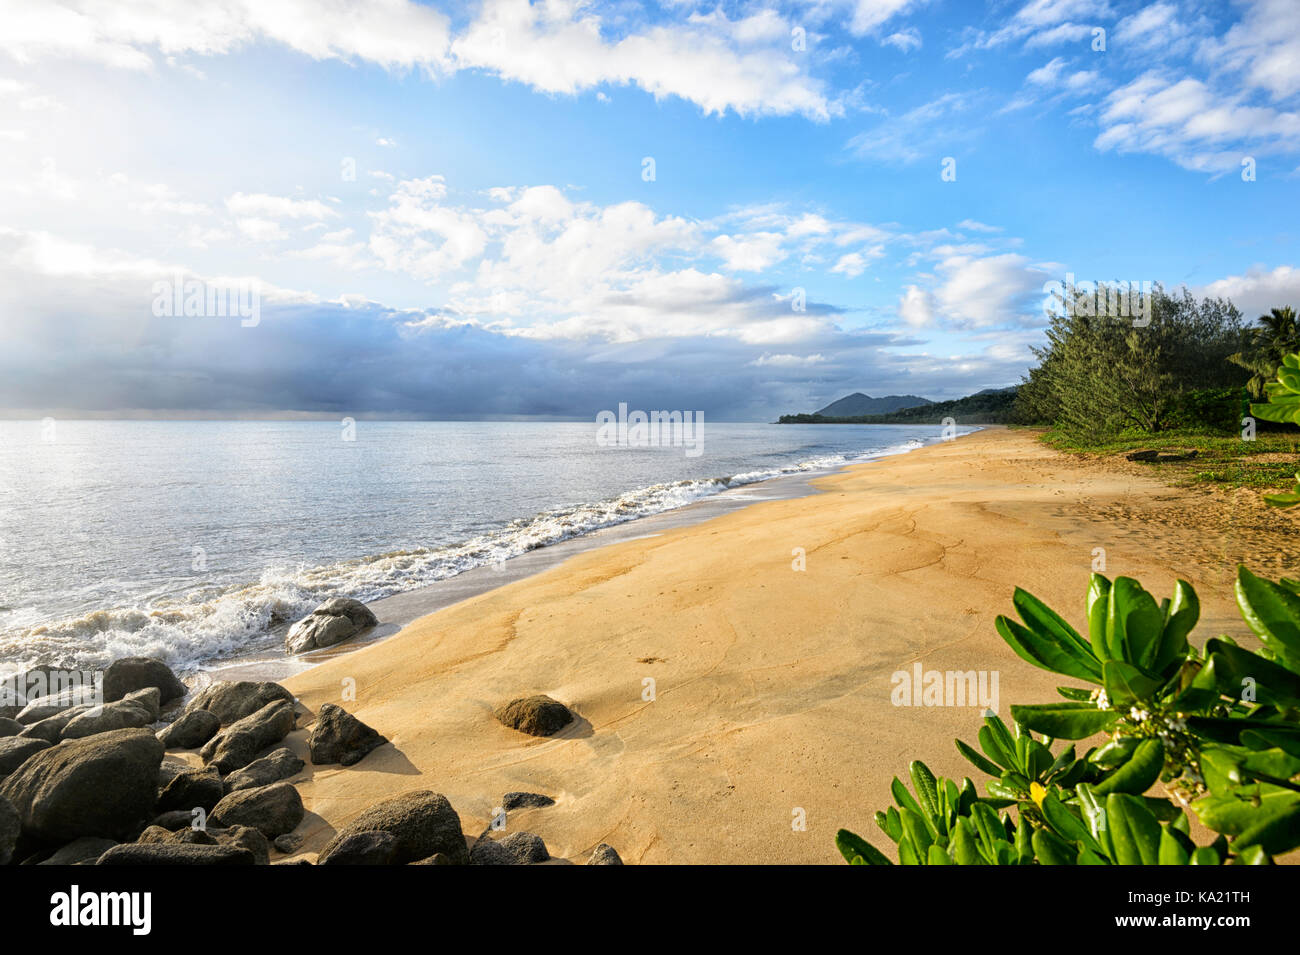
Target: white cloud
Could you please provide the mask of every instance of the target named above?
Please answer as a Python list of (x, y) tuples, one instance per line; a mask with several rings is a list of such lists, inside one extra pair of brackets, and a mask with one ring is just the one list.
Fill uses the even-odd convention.
[(1289, 306), (1300, 310), (1300, 268), (1284, 265), (1270, 270), (1259, 268), (1251, 270), (1244, 274), (1225, 277), (1194, 289), (1193, 294), (1200, 296), (1224, 297), (1231, 300), (1243, 313), (1245, 318), (1251, 320), (1275, 307)]
[(899, 315), (906, 324), (914, 328), (920, 328), (931, 325), (934, 319), (934, 308), (933, 299), (930, 293), (915, 285), (908, 285), (899, 300), (898, 309)]
[(1150, 71), (1108, 95), (1100, 115), (1101, 132), (1093, 143), (1100, 151), (1149, 152), (1162, 155), (1191, 170), (1222, 173), (1239, 167), (1243, 147), (1257, 152), (1300, 149), (1300, 114), (1252, 106), (1216, 93), (1203, 82), (1188, 77), (1176, 81), (1156, 71)]
[(905, 53), (922, 48), (922, 38), (919, 30), (913, 27), (908, 27), (883, 38), (882, 43), (893, 46)]
[(527, 0), (484, 0), (479, 16), (452, 42), (451, 55), (457, 68), (485, 70), (545, 92), (572, 94), (604, 84), (635, 85), (656, 97), (677, 96), (699, 105), (706, 113), (722, 114), (730, 109), (741, 115), (802, 114), (823, 121), (841, 110), (827, 98), (822, 83), (809, 75), (790, 47), (790, 25), (769, 12), (734, 21), (720, 11), (691, 17), (686, 23), (653, 26), (607, 39), (607, 24), (587, 6), (558, 2), (530, 4)]
[(386, 269), (406, 272), (420, 279), (434, 279), (482, 255), (488, 237), (471, 214), (441, 205), (448, 192), (441, 176), (399, 182), (387, 209), (370, 214), (373, 225), (368, 248)]
[(1247, 88), (1264, 89), (1276, 102), (1300, 93), (1300, 5), (1292, 0), (1249, 0), (1242, 20), (1231, 27), (1222, 39), (1209, 39), (1201, 45), (1200, 55), (1217, 68), (1238, 71)]

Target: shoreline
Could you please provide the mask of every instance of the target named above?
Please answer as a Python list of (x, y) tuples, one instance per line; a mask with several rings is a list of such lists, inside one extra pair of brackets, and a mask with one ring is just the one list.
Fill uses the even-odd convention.
[[(913, 668), (998, 673), (999, 705), (1054, 699), (1060, 679), (1020, 661), (995, 633), (993, 618), (1010, 610), (1013, 588), (1022, 585), (1077, 624), (1097, 547), (1106, 550), (1107, 575), (1132, 575), (1160, 594), (1181, 577), (1196, 585), (1204, 609), (1194, 639), (1244, 631), (1231, 596), (1235, 561), (1296, 564), (1300, 542), (1284, 527), (1276, 553), (1259, 541), (1262, 512), (1206, 506), (1206, 495), (1082, 462), (1045, 447), (1030, 433), (991, 429), (815, 479), (816, 495), (763, 502), (709, 520), (590, 550), (533, 576), (487, 591), (417, 620), (394, 636), (318, 665), (284, 682), (308, 709), (338, 702), (391, 741), (349, 769), (308, 766), (297, 784), (309, 811), (299, 855), (317, 852), (336, 830), (372, 803), (409, 790), (431, 789), (448, 797), (470, 834), (485, 829), (507, 791), (535, 791), (556, 798), (553, 806), (510, 813), (507, 832), (523, 829), (541, 834), (556, 858), (579, 860), (604, 841), (630, 862), (839, 862), (832, 836), (841, 825), (871, 835), (871, 813), (889, 803), (888, 782), (919, 757), (940, 775), (972, 775), (951, 740), (974, 740), (980, 712), (972, 707), (896, 707), (890, 702), (891, 674)], [(539, 692), (568, 704), (578, 719), (553, 737), (536, 739), (505, 728), (491, 714), (505, 701)], [(805, 550), (806, 570), (791, 567), (795, 547)], [(303, 730), (285, 743), (305, 755)]]
[[(366, 603), (380, 621), (371, 631), (326, 649), (295, 655), (269, 655), (262, 650), (197, 668), (185, 677), (197, 690), (215, 680), (281, 681), (333, 659), (386, 640), (419, 619), (495, 589), (540, 574), (580, 554), (708, 521), (764, 501), (797, 499), (819, 494), (815, 481), (848, 469), (921, 450), (929, 445), (914, 447), (891, 447), (832, 469), (784, 474), (728, 489), (688, 504), (588, 531), (525, 553), (498, 564), (478, 566), (449, 577)], [(978, 425), (958, 439), (996, 425)], [(288, 631), (287, 622), (277, 630)]]

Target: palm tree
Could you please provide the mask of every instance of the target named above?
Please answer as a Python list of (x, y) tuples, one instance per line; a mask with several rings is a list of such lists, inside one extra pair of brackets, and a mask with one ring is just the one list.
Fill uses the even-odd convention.
[(1252, 397), (1260, 401), (1265, 395), (1264, 386), (1275, 378), (1285, 356), (1300, 351), (1300, 328), (1295, 311), (1290, 306), (1271, 309), (1270, 313), (1260, 316), (1254, 329), (1249, 351), (1240, 352), (1229, 357), (1229, 361), (1253, 373), (1246, 385)]

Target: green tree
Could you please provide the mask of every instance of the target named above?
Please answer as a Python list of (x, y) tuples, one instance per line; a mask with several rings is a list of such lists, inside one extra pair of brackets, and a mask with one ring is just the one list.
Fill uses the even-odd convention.
[(1300, 324), (1293, 309), (1288, 307), (1274, 308), (1267, 314), (1260, 316), (1252, 331), (1249, 348), (1228, 357), (1230, 361), (1253, 374), (1246, 384), (1252, 398), (1258, 401), (1265, 399), (1265, 386), (1275, 378), (1286, 356), (1300, 351)]
[[(1149, 312), (1140, 318), (1092, 314), (1092, 309), (1060, 308), (1050, 317), (1046, 347), (1034, 350), (1041, 363), (1026, 378), (1016, 412), (1019, 420), (1046, 420), (1071, 433), (1092, 438), (1132, 428), (1152, 434), (1170, 426), (1182, 395), (1191, 390), (1240, 386), (1244, 374), (1227, 359), (1242, 348), (1246, 334), (1239, 311), (1224, 299), (1195, 300), (1185, 288), (1180, 296), (1168, 294), (1158, 285), (1151, 291)], [(1067, 288), (1062, 301), (1079, 302), (1077, 291)]]

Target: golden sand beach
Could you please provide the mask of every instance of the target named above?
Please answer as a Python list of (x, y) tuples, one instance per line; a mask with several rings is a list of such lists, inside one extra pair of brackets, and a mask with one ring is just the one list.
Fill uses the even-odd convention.
[[(556, 806), (510, 812), (506, 831), (536, 831), (556, 857), (584, 862), (594, 846), (607, 841), (630, 863), (836, 863), (835, 830), (846, 825), (884, 845), (870, 818), (889, 802), (888, 782), (919, 757), (941, 775), (977, 775), (953, 748), (953, 737), (975, 740), (980, 706), (895, 706), (892, 677), (900, 670), (977, 671), (997, 680), (997, 709), (1006, 718), (1011, 702), (1050, 702), (1061, 680), (1018, 659), (995, 633), (994, 617), (1010, 610), (1012, 590), (1022, 585), (1081, 626), (1087, 577), (1101, 558), (1108, 576), (1133, 575), (1160, 596), (1181, 576), (1198, 588), (1205, 609), (1194, 639), (1244, 631), (1231, 596), (1236, 563), (1246, 559), (1258, 573), (1296, 570), (1298, 517), (1264, 509), (1254, 494), (1168, 487), (1148, 471), (1084, 461), (1047, 449), (1030, 432), (996, 429), (848, 469), (815, 482), (821, 494), (763, 502), (714, 519), (583, 553), (558, 566), (428, 615), (387, 639), (334, 658), (285, 682), (309, 709), (338, 702), (391, 740), (353, 768), (308, 766), (298, 786), (308, 810), (301, 853), (310, 857), (348, 820), (381, 798), (425, 788), (447, 795), (471, 837), (483, 831), (508, 790), (555, 796)], [(580, 718), (552, 739), (537, 739), (503, 727), (492, 710), (513, 698), (539, 693), (561, 700)], [(286, 743), (306, 757), (305, 731), (297, 730)]]

